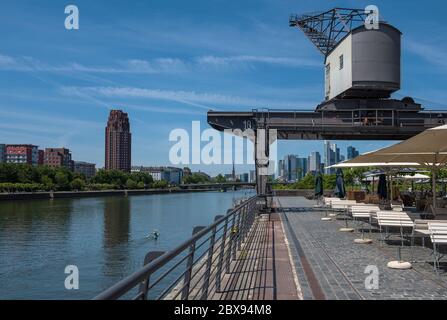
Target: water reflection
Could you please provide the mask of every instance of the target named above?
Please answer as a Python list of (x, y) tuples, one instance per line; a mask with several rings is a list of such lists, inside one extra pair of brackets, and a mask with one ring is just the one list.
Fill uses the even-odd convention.
[[(218, 192), (183, 194), (152, 195), (144, 196), (67, 199), (18, 201), (0, 201), (0, 299), (89, 299), (141, 267), (145, 255), (150, 251), (165, 251), (173, 248), (189, 238), (193, 227), (199, 225), (208, 225), (213, 221), (216, 214), (221, 214), (232, 205), (233, 200), (246, 195), (246, 191), (222, 193)], [(64, 268), (70, 264), (78, 265), (80, 272), (80, 290), (66, 290), (64, 286), (65, 273)], [(160, 238), (156, 241), (148, 239), (147, 235), (155, 229), (160, 230)]]
[(110, 197), (104, 199), (104, 236), (103, 240), (104, 252), (104, 258), (103, 271), (104, 275), (108, 275), (121, 276), (126, 275), (129, 269), (129, 254), (128, 245), (130, 234), (131, 210), (131, 202), (128, 197)]
[[(34, 206), (30, 207), (30, 202), (25, 201), (3, 202), (0, 208), (0, 262), (0, 275), (3, 270), (12, 267), (18, 269), (30, 267), (37, 268), (42, 267), (49, 261), (55, 259), (56, 255), (63, 254), (69, 240), (69, 232), (71, 221), (71, 215), (68, 213), (73, 210), (72, 201), (67, 199), (61, 202), (54, 202), (50, 200), (37, 200), (32, 202)], [(16, 261), (24, 261), (19, 266)], [(30, 246), (31, 242), (35, 246)], [(33, 260), (28, 259), (33, 256)]]

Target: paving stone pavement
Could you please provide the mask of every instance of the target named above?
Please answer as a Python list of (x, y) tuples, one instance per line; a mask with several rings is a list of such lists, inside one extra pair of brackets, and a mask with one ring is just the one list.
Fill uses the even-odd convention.
[[(385, 267), (390, 260), (396, 260), (399, 241), (382, 244), (379, 240), (379, 234), (375, 232), (368, 236), (374, 239), (373, 244), (365, 245), (356, 244), (352, 241), (359, 236), (359, 232), (349, 233), (338, 232), (339, 228), (344, 226), (345, 222), (341, 220), (328, 221), (320, 221), (324, 213), (312, 209), (316, 202), (300, 197), (275, 197), (276, 206), (281, 210), (281, 217), (290, 247), (302, 293), (304, 299), (315, 299), (319, 289), (324, 295), (323, 299), (437, 299), (447, 299), (447, 272), (443, 271), (438, 275), (433, 271), (432, 264), (431, 249), (423, 247), (419, 245), (415, 246), (414, 257), (424, 262), (414, 263), (412, 269), (406, 270), (396, 270)], [(371, 266), (377, 266), (379, 273), (379, 289), (366, 289), (365, 280), (369, 274), (364, 272), (366, 267)], [(403, 248), (402, 255), (405, 260), (411, 260), (411, 251), (409, 246)], [(350, 226), (358, 229), (361, 225), (349, 221)], [(306, 267), (307, 262), (311, 266), (310, 274)], [(316, 284), (312, 277), (316, 278)]]

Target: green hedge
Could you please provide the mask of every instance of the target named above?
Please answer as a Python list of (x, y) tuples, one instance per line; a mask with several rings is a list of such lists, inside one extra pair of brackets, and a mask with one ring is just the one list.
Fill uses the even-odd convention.
[(30, 192), (45, 191), (45, 187), (43, 184), (31, 183), (0, 183), (0, 192), (5, 192), (9, 193), (16, 192)]

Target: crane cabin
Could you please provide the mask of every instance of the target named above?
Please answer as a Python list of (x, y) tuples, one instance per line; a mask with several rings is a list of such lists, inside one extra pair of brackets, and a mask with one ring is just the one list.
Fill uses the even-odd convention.
[(385, 23), (380, 23), (378, 29), (366, 29), (364, 25), (358, 27), (349, 32), (328, 54), (325, 60), (324, 72), (325, 76), (325, 99), (326, 101), (336, 98), (389, 98), (392, 93), (400, 89), (401, 77), (400, 73), (401, 49), (401, 33), (397, 28)]

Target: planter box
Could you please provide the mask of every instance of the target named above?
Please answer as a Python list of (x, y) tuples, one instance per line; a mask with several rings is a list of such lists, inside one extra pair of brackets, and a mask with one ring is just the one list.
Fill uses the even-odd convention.
[(366, 192), (364, 191), (348, 191), (347, 194), (347, 199), (349, 200), (364, 201), (366, 196)]

